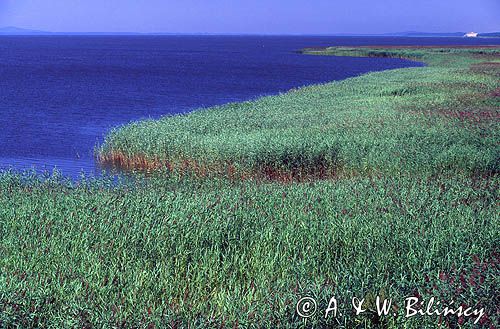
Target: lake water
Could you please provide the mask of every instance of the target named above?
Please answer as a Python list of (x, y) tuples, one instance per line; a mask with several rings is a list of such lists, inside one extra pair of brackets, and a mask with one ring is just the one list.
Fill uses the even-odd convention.
[(51, 170), (56, 167), (66, 175), (76, 177), (82, 172), (92, 174), (98, 172), (93, 160), (93, 148), (111, 128), (135, 120), (191, 111), (198, 108), (251, 99), (261, 96), (283, 92), (295, 87), (343, 79), (372, 71), (422, 65), (401, 59), (329, 57), (301, 55), (295, 51), (305, 47), (344, 45), (374, 45), (490, 44), (500, 43), (499, 39), (427, 38), (402, 38), (386, 37), (368, 38), (350, 37), (206, 36), (1, 36), (0, 42), (0, 168)]

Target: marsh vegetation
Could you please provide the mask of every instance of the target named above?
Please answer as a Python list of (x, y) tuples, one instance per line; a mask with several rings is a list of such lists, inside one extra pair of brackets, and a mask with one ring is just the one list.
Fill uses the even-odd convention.
[(500, 53), (499, 48), (397, 48), (329, 48), (304, 52), (319, 55), (384, 56), (420, 59), (428, 66), (373, 73), (343, 81), (308, 87), (250, 102), (231, 104), (189, 114), (133, 123), (113, 130), (95, 152), (103, 164), (137, 173), (132, 178), (117, 180), (102, 178), (68, 181), (56, 174), (45, 177), (29, 173), (3, 172), (0, 178), (0, 326), (11, 327), (275, 328), (319, 327), (364, 328), (419, 328), (473, 326), (474, 319), (451, 317), (417, 317), (407, 320), (399, 303), (394, 309), (398, 316), (380, 317), (370, 311), (356, 317), (346, 308), (343, 317), (325, 319), (320, 314), (305, 321), (297, 316), (295, 304), (303, 296), (314, 296), (323, 311), (332, 295), (348, 304), (351, 297), (365, 298), (370, 306), (377, 295), (400, 301), (407, 297), (437, 298), (487, 310), (479, 325), (490, 327), (498, 322), (499, 234), (499, 100), (498, 96)]

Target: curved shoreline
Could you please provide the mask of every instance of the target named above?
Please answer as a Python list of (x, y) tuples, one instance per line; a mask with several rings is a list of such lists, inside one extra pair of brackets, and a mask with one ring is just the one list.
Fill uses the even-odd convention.
[[(176, 170), (192, 170), (195, 175), (200, 176), (205, 176), (210, 172), (229, 177), (234, 179), (236, 174), (240, 180), (253, 175), (257, 175), (260, 179), (265, 178), (281, 181), (294, 180), (298, 173), (296, 172), (291, 175), (287, 172), (278, 170), (276, 168), (268, 167), (263, 172), (257, 173), (247, 172), (237, 175), (235, 167), (238, 165), (233, 163), (219, 164), (221, 163), (207, 165), (199, 162), (194, 159), (184, 158), (177, 159), (173, 162), (163, 160), (159, 157), (148, 157), (145, 155), (141, 155), (131, 158), (124, 153), (119, 152), (109, 156), (103, 156), (99, 151), (95, 151), (95, 162), (104, 169), (118, 170), (128, 172), (142, 171), (143, 172), (150, 172), (158, 170), (169, 172)], [(233, 102), (206, 108), (193, 109), (191, 112), (163, 116), (155, 121), (214, 110), (228, 106), (233, 105), (256, 102), (262, 99), (284, 95), (307, 88), (325, 85), (340, 82), (374, 73), (413, 68), (417, 68), (422, 66), (406, 66), (406, 67), (378, 70), (372, 71), (355, 76), (351, 76), (343, 79), (305, 85), (293, 88), (287, 91), (276, 94), (263, 95), (256, 98), (243, 101)], [(338, 174), (337, 170), (320, 169), (319, 172), (307, 173), (307, 169), (302, 167), (300, 176), (307, 178), (315, 177), (320, 178), (336, 177)], [(402, 59), (411, 62), (427, 65), (424, 61), (408, 57), (381, 57), (386, 58)], [(296, 52), (306, 55), (318, 55), (306, 52), (312, 48), (304, 48)], [(144, 120), (139, 120), (126, 125), (138, 123)], [(351, 57), (370, 57), (368, 56), (348, 56)], [(359, 46), (365, 48), (371, 48), (368, 46)], [(317, 50), (321, 48), (313, 48)], [(329, 47), (324, 47), (323, 50)]]
[[(437, 296), (443, 305), (451, 300), (465, 307), (484, 308), (483, 327), (498, 323), (497, 303), (500, 256), (497, 245), (500, 229), (498, 219), (500, 104), (490, 90), (498, 86), (500, 53), (474, 58), (461, 54), (430, 58), (434, 66), (378, 72), (342, 81), (303, 88), (290, 93), (156, 121), (139, 122), (117, 130), (113, 146), (158, 155), (158, 151), (189, 152), (195, 160), (207, 160), (231, 159), (254, 167), (259, 163), (290, 172), (305, 164), (308, 170), (318, 164), (359, 165), (356, 175), (330, 180), (286, 184), (225, 180), (216, 173), (214, 179), (203, 180), (158, 176), (121, 183), (101, 178), (74, 184), (60, 182), (60, 177), (41, 178), (0, 172), (0, 248), (7, 257), (0, 258), (0, 320), (12, 327), (63, 327), (69, 323), (81, 327), (151, 327), (172, 324), (177, 327), (222, 328), (251, 327), (259, 328), (304, 327), (304, 320), (297, 317), (296, 302), (305, 296), (312, 296), (324, 307), (334, 297), (348, 305), (352, 297), (371, 299), (378, 295), (400, 304), (411, 296), (425, 302)], [(454, 327), (463, 319), (453, 314), (444, 318), (424, 316), (408, 320), (403, 307), (395, 308), (394, 316), (376, 317), (371, 311), (357, 316), (343, 311), (342, 328), (383, 326), (388, 329)], [(317, 316), (310, 325), (322, 328), (338, 327), (338, 318)]]
[[(478, 93), (485, 83), (490, 83), (492, 91), (494, 82), (485, 76), (482, 83), (472, 72), (457, 77), (454, 72), (482, 63), (478, 56), (498, 56), (500, 47), (452, 48), (409, 48), (329, 47), (321, 51), (304, 49), (304, 54), (369, 57), (393, 57), (418, 60), (428, 65), (426, 67), (398, 69), (370, 73), (356, 77), (324, 84), (308, 86), (280, 95), (264, 97), (250, 102), (236, 103), (154, 121), (137, 122), (111, 132), (97, 153), (99, 163), (125, 170), (151, 171), (162, 170), (200, 176), (225, 176), (237, 179), (265, 179), (290, 181), (333, 177), (344, 171), (355, 172), (370, 170), (386, 170), (397, 165), (375, 157), (366, 168), (363, 159), (351, 160), (352, 156), (347, 157), (345, 147), (339, 140), (340, 136), (330, 122), (343, 126), (333, 111), (325, 112), (327, 104), (352, 99), (382, 107), (383, 111), (374, 113), (369, 107), (346, 103), (330, 108), (346, 113), (365, 109), (372, 116), (382, 115), (393, 121), (395, 116), (404, 112), (392, 110), (393, 106), (402, 102), (402, 108), (410, 106), (424, 107), (439, 95), (445, 107), (455, 102), (454, 97), (467, 97), (467, 93)], [(366, 148), (378, 132), (372, 130), (359, 145), (352, 146), (348, 153), (358, 155), (359, 147)], [(318, 98), (323, 92), (338, 92), (337, 96)], [(414, 118), (406, 116), (398, 119), (411, 125)], [(247, 144), (245, 138), (254, 138), (257, 146)], [(427, 160), (421, 165), (429, 170), (434, 166)], [(361, 130), (352, 136), (352, 140), (365, 133)], [(395, 82), (385, 86), (379, 83), (387, 80)], [(323, 118), (318, 118), (318, 108), (323, 110)], [(457, 89), (454, 85), (463, 85), (470, 89)], [(408, 70), (412, 70), (411, 79), (407, 74)], [(297, 120), (303, 120), (303, 125), (297, 124)], [(489, 164), (476, 164), (483, 168)], [(220, 139), (213, 134), (223, 134)], [(361, 91), (351, 92), (352, 87)], [(304, 108), (296, 108), (299, 102)], [(439, 88), (431, 88), (434, 83)], [(418, 116), (418, 120), (427, 120)]]

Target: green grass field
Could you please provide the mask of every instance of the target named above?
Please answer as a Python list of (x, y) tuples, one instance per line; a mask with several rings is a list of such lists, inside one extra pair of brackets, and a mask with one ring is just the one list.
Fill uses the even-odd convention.
[[(95, 151), (102, 164), (139, 173), (119, 181), (102, 178), (70, 182), (59, 176), (41, 177), (31, 173), (3, 172), (0, 180), (0, 327), (87, 328), (419, 328), (494, 327), (499, 320), (500, 237), (499, 192), (500, 146), (499, 111), (500, 48), (400, 48), (331, 48), (304, 51), (312, 55), (408, 57), (426, 62), (429, 66), (379, 72), (328, 84), (307, 87), (245, 103), (231, 104), (183, 115), (134, 123), (112, 131)], [(476, 317), (405, 316), (404, 299), (412, 296), (486, 310), (476, 325)], [(295, 305), (304, 295), (317, 299), (317, 313), (306, 320), (298, 316)], [(390, 316), (378, 316), (374, 310), (375, 295), (394, 299)], [(331, 296), (338, 298), (341, 316), (323, 318)], [(350, 304), (352, 297), (364, 298), (367, 311), (355, 317)]]

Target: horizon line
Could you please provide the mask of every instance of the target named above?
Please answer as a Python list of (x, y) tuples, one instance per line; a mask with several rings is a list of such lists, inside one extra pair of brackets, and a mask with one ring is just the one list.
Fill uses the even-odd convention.
[[(244, 32), (145, 32), (123, 31), (50, 31), (31, 29), (21, 28), (13, 26), (7, 26), (3, 27), (0, 27), (0, 34), (7, 35), (18, 35), (22, 34), (41, 35), (49, 35), (53, 34), (60, 35), (216, 35), (253, 36), (251, 35), (258, 36), (379, 36), (402, 35), (408, 34), (409, 35), (450, 35), (454, 34), (458, 35), (468, 33), (472, 31), (433, 32), (417, 31), (379, 32), (381, 33), (363, 33), (341, 32), (309, 33), (272, 33)], [(477, 32), (480, 34), (499, 33), (500, 29), (499, 31)]]

